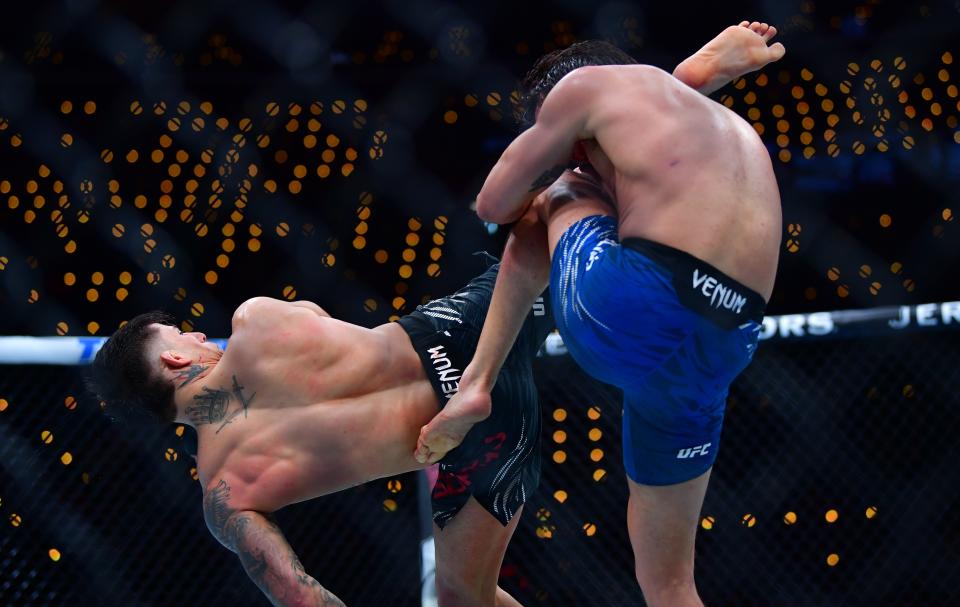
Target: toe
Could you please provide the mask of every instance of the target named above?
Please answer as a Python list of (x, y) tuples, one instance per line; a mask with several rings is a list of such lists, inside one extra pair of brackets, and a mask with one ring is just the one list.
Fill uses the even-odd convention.
[(749, 29), (750, 29), (756, 33), (759, 33), (759, 31), (761, 24), (758, 22), (752, 22), (749, 27)]
[(782, 58), (785, 54), (785, 48), (783, 44), (778, 42), (770, 46), (769, 50), (771, 61), (776, 61)]
[(763, 36), (765, 41), (768, 41), (775, 37), (777, 33), (777, 29), (773, 26), (770, 26), (769, 30), (768, 30), (764, 36)]
[(739, 27), (749, 27), (750, 23), (749, 21), (745, 20), (738, 24)]

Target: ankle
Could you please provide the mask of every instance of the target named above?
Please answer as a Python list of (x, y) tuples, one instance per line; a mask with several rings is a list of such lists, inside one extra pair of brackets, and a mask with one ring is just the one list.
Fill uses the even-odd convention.
[(716, 80), (718, 70), (711, 56), (706, 53), (698, 52), (698, 53), (679, 64), (673, 72), (673, 76), (685, 84), (700, 92), (704, 92), (704, 89), (710, 89), (715, 86), (714, 81)]

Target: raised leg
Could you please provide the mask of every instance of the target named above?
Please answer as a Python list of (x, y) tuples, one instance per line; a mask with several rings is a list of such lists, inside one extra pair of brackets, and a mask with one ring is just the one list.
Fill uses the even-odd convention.
[(678, 65), (673, 74), (677, 78), (689, 86), (706, 95), (722, 87), (734, 79), (759, 69), (782, 58), (786, 51), (782, 43), (767, 44), (777, 33), (776, 28), (765, 23), (745, 21), (736, 26), (730, 26), (693, 55)]
[(515, 224), (505, 247), (487, 317), (473, 358), (461, 377), (458, 392), (428, 424), (422, 427), (415, 454), (416, 459), (422, 463), (435, 463), (451, 450), (461, 443), (472, 426), (490, 415), (492, 404), (490, 394), (500, 370), (522, 327), (527, 314), (548, 283), (550, 267), (546, 227), (540, 221), (535, 211), (531, 210)]

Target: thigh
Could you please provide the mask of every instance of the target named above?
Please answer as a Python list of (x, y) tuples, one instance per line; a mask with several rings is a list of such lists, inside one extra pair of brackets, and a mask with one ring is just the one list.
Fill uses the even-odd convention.
[(700, 476), (680, 484), (661, 486), (641, 485), (629, 479), (628, 529), (635, 557), (637, 578), (649, 602), (653, 602), (653, 595), (660, 595), (671, 590), (685, 587), (693, 589), (694, 546), (698, 521), (710, 475), (709, 470)]
[(472, 497), (471, 497), (457, 515), (441, 529), (434, 524), (434, 533), (436, 549), (436, 572), (438, 587), (461, 596), (464, 604), (480, 604), (493, 605), (497, 590), (497, 582), (506, 549), (519, 521), (522, 510), (522, 506), (506, 526), (502, 524)]
[(660, 381), (665, 374), (662, 369), (652, 373), (648, 382), (624, 390), (624, 402), (622, 424), (622, 452), (624, 467), (629, 478), (636, 483), (652, 486), (676, 485), (698, 477), (713, 466), (719, 451), (726, 397), (726, 390), (713, 395), (711, 402), (704, 402), (685, 394), (686, 386), (697, 384), (700, 379), (695, 375), (677, 374), (686, 383), (678, 388)]
[(595, 304), (607, 294), (596, 291), (604, 285), (587, 285), (597, 281), (599, 274), (608, 272), (609, 251), (618, 247), (615, 218), (604, 216), (592, 216), (580, 220), (569, 227), (560, 239), (554, 251), (551, 268), (550, 291), (557, 326), (571, 355), (587, 372), (604, 381), (609, 380), (601, 375), (603, 368), (602, 360), (608, 356), (607, 347), (614, 332), (609, 325), (609, 319), (597, 317)]

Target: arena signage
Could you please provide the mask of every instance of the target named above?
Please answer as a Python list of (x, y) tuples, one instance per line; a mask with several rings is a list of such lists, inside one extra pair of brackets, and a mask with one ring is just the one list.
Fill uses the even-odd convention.
[(888, 307), (860, 310), (851, 310), (775, 316), (769, 316), (764, 319), (760, 335), (761, 340), (835, 336), (841, 337), (910, 329), (952, 326), (960, 328), (960, 302), (929, 303), (911, 306)]
[[(872, 334), (880, 334), (915, 329), (960, 328), (960, 300), (940, 303), (929, 303), (910, 306), (884, 307), (868, 309), (816, 312), (812, 313), (771, 316), (764, 318), (759, 337), (761, 341), (862, 336)], [(548, 336), (541, 351), (541, 355), (558, 356), (567, 354), (567, 350), (560, 335), (555, 332)]]
[[(948, 329), (960, 328), (960, 301), (916, 305), (770, 316), (764, 319), (759, 335), (760, 341), (777, 341), (797, 339), (839, 338), (915, 330)], [(0, 364), (49, 364), (72, 365), (90, 363), (105, 340), (100, 337), (52, 337), (0, 336)], [(567, 355), (567, 349), (558, 332), (548, 335), (539, 355), (558, 356)], [(225, 338), (212, 339), (223, 349), (228, 345)]]

